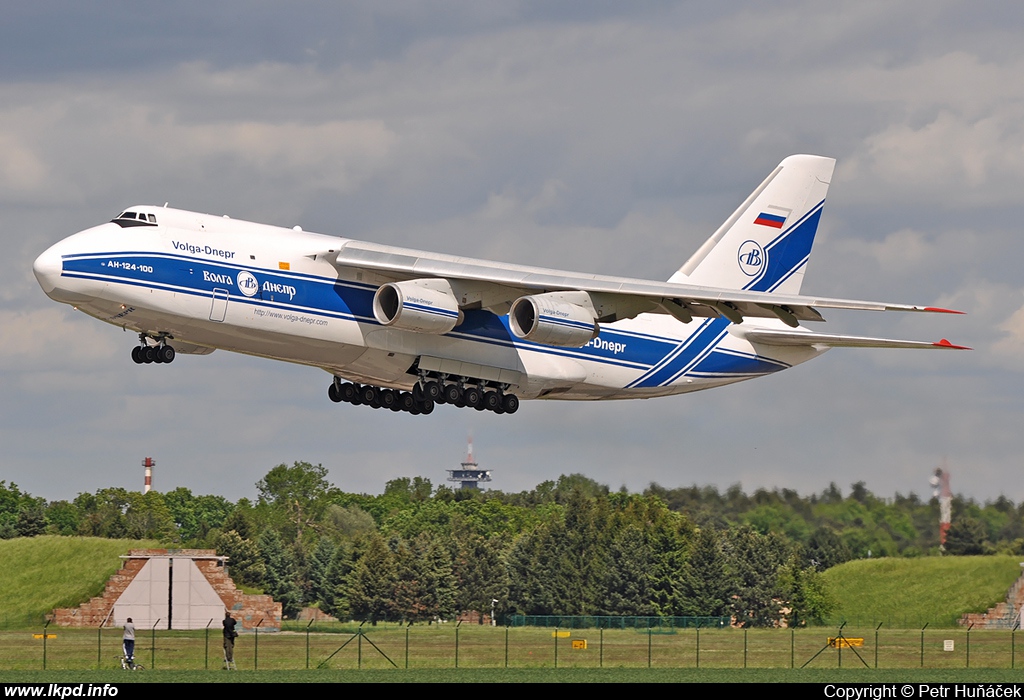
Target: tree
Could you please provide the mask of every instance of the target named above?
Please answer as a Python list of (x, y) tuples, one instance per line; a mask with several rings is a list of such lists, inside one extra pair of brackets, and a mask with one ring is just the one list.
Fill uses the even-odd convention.
[(811, 566), (817, 570), (822, 571), (852, 559), (852, 555), (849, 549), (839, 536), (830, 527), (822, 526), (815, 530), (811, 536), (804, 550), (804, 566)]
[(326, 480), (327, 470), (321, 465), (312, 465), (306, 462), (295, 462), (291, 468), (283, 464), (275, 467), (256, 484), (259, 495), (258, 500), (270, 513), (271, 525), (277, 524), (288, 539), (302, 538), (305, 529), (316, 526), (319, 522), (332, 494), (336, 491)]
[(804, 626), (811, 624), (821, 624), (837, 608), (837, 602), (828, 582), (814, 566), (802, 567), (798, 556), (794, 555), (779, 571), (779, 587), (788, 609), (786, 616), (789, 627)]
[(603, 583), (605, 604), (602, 613), (610, 615), (651, 615), (655, 614), (652, 604), (653, 595), (651, 578), (653, 571), (653, 559), (649, 544), (641, 528), (634, 524), (630, 524), (617, 533), (610, 546), (606, 572)]
[(343, 621), (352, 619), (349, 603), (349, 577), (354, 567), (354, 555), (352, 546), (346, 542), (342, 542), (337, 547), (326, 574), (322, 592), (321, 609)]
[(375, 533), (369, 539), (365, 552), (356, 562), (348, 578), (348, 604), (354, 619), (371, 622), (374, 626), (378, 621), (398, 618), (398, 613), (394, 600), (397, 575), (394, 555), (380, 536)]
[[(504, 549), (502, 539), (496, 536), (488, 538), (476, 533), (469, 533), (457, 537), (455, 543), (456, 551), (454, 565), (449, 555), (447, 568), (452, 577), (451, 600), (448, 606), (448, 615), (453, 608), (462, 611), (476, 611), (479, 615), (478, 622), (483, 625), (483, 618), (492, 608), (492, 600), (504, 601), (507, 596), (507, 572), (502, 554)], [(440, 552), (435, 552), (434, 557), (443, 566)]]
[(319, 542), (311, 558), (307, 577), (308, 589), (304, 597), (310, 602), (315, 601), (322, 603), (329, 597), (328, 588), (328, 573), (338, 547), (330, 538), (322, 537)]
[(228, 557), (227, 565), (232, 579), (237, 583), (255, 586), (261, 585), (264, 579), (266, 571), (259, 549), (253, 541), (241, 537), (237, 531), (229, 530), (220, 534), (217, 539), (215, 545), (217, 553)]
[(265, 569), (262, 585), (265, 593), (269, 594), (278, 602), (282, 603), (282, 612), (284, 616), (293, 618), (297, 616), (302, 603), (301, 592), (296, 580), (295, 563), (292, 555), (282, 543), (281, 539), (275, 530), (269, 528), (262, 533), (258, 542), (258, 546)]
[(729, 567), (734, 572), (736, 587), (732, 600), (733, 613), (737, 623), (744, 627), (775, 627), (781, 618), (782, 596), (778, 582), (778, 570), (789, 558), (783, 541), (773, 533), (763, 536), (745, 525), (731, 532), (728, 539), (730, 547)]
[(985, 542), (987, 534), (983, 523), (975, 518), (964, 516), (953, 521), (948, 532), (946, 542), (946, 551), (953, 555), (979, 555), (985, 553)]
[(173, 517), (161, 494), (155, 491), (151, 491), (144, 494), (130, 491), (127, 495), (128, 504), (125, 514), (128, 537), (138, 539), (154, 539), (164, 542), (173, 542), (177, 540), (177, 532)]
[(727, 564), (726, 557), (722, 550), (718, 535), (712, 528), (704, 528), (696, 535), (682, 578), (683, 614), (691, 616), (704, 616), (719, 617), (730, 615), (730, 600), (734, 586)]

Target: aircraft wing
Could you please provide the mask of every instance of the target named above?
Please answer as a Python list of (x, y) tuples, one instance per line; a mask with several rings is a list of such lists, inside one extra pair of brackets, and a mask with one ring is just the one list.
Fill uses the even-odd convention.
[(841, 335), (822, 334), (803, 331), (790, 331), (778, 329), (751, 329), (740, 332), (742, 336), (750, 342), (778, 346), (811, 346), (834, 347), (938, 349), (970, 350), (965, 346), (955, 345), (944, 339), (937, 342), (913, 341)]
[(493, 308), (513, 301), (524, 294), (560, 292), (585, 292), (607, 302), (608, 313), (598, 312), (598, 321), (616, 320), (647, 312), (667, 313), (686, 323), (694, 317), (723, 317), (740, 324), (744, 317), (779, 318), (792, 327), (799, 321), (823, 321), (816, 308), (887, 311), (962, 313), (937, 307), (758, 292), (572, 272), (495, 262), (399, 248), (359, 241), (346, 241), (336, 253), (324, 256), (340, 269), (370, 271), (392, 280), (431, 278), (486, 285), (488, 302), (481, 304), (485, 308)]

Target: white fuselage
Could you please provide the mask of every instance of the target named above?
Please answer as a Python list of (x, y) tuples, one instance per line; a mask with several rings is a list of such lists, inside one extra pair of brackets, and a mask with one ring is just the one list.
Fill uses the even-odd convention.
[(111, 222), (77, 233), (52, 246), (37, 259), (33, 270), (47, 295), (110, 324), (174, 342), (243, 353), (314, 366), (351, 381), (407, 390), (418, 380), (411, 368), (428, 361), (452, 377), (479, 375), (499, 381), (521, 398), (584, 399), (644, 398), (706, 389), (779, 371), (817, 356), (824, 348), (755, 346), (743, 338), (744, 326), (783, 327), (778, 321), (750, 319), (740, 327), (723, 318), (696, 318), (687, 325), (665, 314), (644, 313), (635, 318), (601, 325), (598, 336), (581, 348), (542, 345), (517, 338), (510, 332), (508, 316), (481, 309), (466, 309), (462, 322), (450, 332), (442, 335), (386, 328), (375, 319), (371, 306), (375, 291), (390, 279), (368, 270), (338, 268), (330, 257), (347, 239), (154, 206), (132, 208), (151, 218), (132, 226)]

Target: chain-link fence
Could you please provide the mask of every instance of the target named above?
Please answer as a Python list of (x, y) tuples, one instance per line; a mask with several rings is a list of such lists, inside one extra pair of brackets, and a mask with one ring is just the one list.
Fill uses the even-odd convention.
[[(469, 624), (399, 626), (395, 624), (372, 626), (314, 624), (299, 631), (247, 633), (236, 639), (235, 660), (238, 669), (466, 668), (585, 667), (720, 668), (1014, 668), (1018, 662), (1017, 631), (1002, 630), (926, 629), (912, 630), (846, 626), (843, 630), (818, 628), (792, 630), (679, 627), (561, 629), (557, 627), (492, 627)], [(0, 632), (0, 669), (84, 669), (120, 667), (121, 630), (54, 629), (51, 625), (42, 639), (43, 630)], [(150, 669), (218, 669), (224, 665), (220, 629), (205, 631), (136, 631), (135, 660)]]

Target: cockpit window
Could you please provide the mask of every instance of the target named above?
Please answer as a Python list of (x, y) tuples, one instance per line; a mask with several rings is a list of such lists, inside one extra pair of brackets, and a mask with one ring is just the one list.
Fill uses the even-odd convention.
[(121, 213), (115, 217), (112, 221), (122, 227), (147, 226), (156, 226), (157, 223), (155, 214), (149, 214), (141, 212), (136, 212), (128, 210)]

